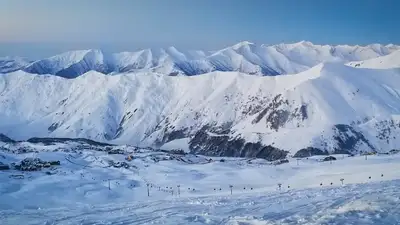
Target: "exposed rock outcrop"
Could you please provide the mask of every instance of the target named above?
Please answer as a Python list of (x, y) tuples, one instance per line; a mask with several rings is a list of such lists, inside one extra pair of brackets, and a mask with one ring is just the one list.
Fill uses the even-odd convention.
[(1, 133), (0, 134), (0, 142), (11, 143), (15, 143), (16, 141)]
[(299, 149), (301, 150), (297, 151), (293, 157), (299, 158), (303, 158), (308, 157), (315, 155), (326, 155), (330, 154), (325, 150), (322, 150), (318, 148), (310, 147), (306, 147), (308, 148)]
[(196, 134), (190, 142), (190, 147), (191, 153), (213, 156), (241, 157), (250, 157), (263, 158), (269, 161), (273, 161), (285, 158), (287, 156), (288, 152), (269, 145), (265, 146), (260, 143), (251, 143), (247, 142), (243, 139), (239, 138), (233, 139), (226, 135), (214, 135), (208, 132), (207, 129), (203, 129), (196, 133)]

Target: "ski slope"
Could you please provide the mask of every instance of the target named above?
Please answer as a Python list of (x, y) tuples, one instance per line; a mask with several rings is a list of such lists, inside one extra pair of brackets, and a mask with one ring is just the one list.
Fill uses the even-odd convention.
[[(400, 155), (383, 155), (359, 156), (335, 155), (337, 161), (327, 162), (320, 162), (317, 156), (298, 160), (290, 158), (288, 164), (274, 165), (262, 159), (225, 158), (224, 162), (213, 156), (211, 162), (208, 157), (192, 155), (177, 155), (163, 152), (119, 146), (126, 152), (121, 155), (110, 155), (105, 152), (88, 150), (78, 151), (54, 151), (62, 147), (68, 148), (68, 144), (47, 145), (22, 143), (18, 144), (37, 151), (16, 154), (6, 151), (1, 152), (0, 159), (3, 163), (17, 162), (25, 157), (38, 157), (44, 160), (60, 160), (62, 165), (52, 170), (46, 169), (35, 172), (24, 172), (25, 179), (14, 179), (9, 176), (22, 173), (14, 170), (0, 172), (0, 220), (5, 224), (178, 224), (349, 224), (396, 224), (400, 222), (400, 201), (398, 188), (400, 184), (399, 163)], [(113, 168), (106, 165), (108, 160), (128, 162), (131, 168)], [(124, 159), (127, 154), (134, 154), (134, 159), (129, 162)], [(17, 146), (2, 145), (11, 150)], [(45, 171), (51, 171), (54, 175), (46, 175)], [(150, 184), (148, 197), (146, 184)], [(344, 185), (341, 184), (340, 178), (344, 178)], [(232, 194), (228, 186), (232, 184)], [(277, 184), (282, 183), (280, 191)]]
[(399, 209), (399, 193), (398, 189), (400, 182), (396, 181), (370, 184), (350, 185), (341, 188), (309, 189), (279, 193), (264, 193), (257, 195), (249, 195), (217, 197), (184, 198), (137, 203), (133, 202), (125, 203), (90, 206), (77, 205), (72, 208), (63, 208), (14, 211), (0, 211), (0, 218), (7, 224), (115, 224), (169, 224), (184, 225), (189, 224), (198, 225), (202, 224), (237, 225), (262, 225), (279, 224), (286, 225), (307, 224), (311, 225), (330, 224), (342, 224), (377, 225), (398, 224), (400, 220)]

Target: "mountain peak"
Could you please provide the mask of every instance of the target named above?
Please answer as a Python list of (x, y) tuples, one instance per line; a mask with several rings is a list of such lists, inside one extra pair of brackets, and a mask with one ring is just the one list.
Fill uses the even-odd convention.
[(303, 45), (314, 45), (312, 42), (304, 40), (300, 41), (294, 44)]
[(100, 55), (102, 54), (101, 50), (93, 49), (87, 49), (85, 50), (74, 50), (62, 53), (48, 58), (49, 60), (52, 59), (62, 60), (73, 61), (79, 61), (83, 59), (86, 56), (90, 54), (96, 55)]
[(181, 51), (172, 46), (164, 49), (145, 49), (140, 51), (104, 54), (101, 50), (93, 49), (70, 51), (26, 65), (15, 60), (0, 60), (0, 72), (4, 73), (19, 70), (40, 74), (50, 74), (71, 77), (76, 77), (87, 71), (94, 70), (107, 74), (123, 72), (155, 72), (167, 75), (177, 74), (198, 75), (213, 71), (237, 71), (257, 75), (271, 75), (294, 74), (307, 70), (321, 62), (332, 61), (340, 61), (344, 63), (367, 60), (381, 56), (387, 55), (400, 48), (399, 46), (391, 45), (386, 46), (380, 45), (355, 46), (341, 45), (336, 46), (324, 45), (316, 45), (309, 41), (304, 40), (296, 43), (258, 46), (248, 41), (243, 41), (220, 50), (207, 52), (201, 51)]
[(231, 47), (235, 49), (237, 49), (245, 46), (254, 45), (254, 43), (247, 41), (244, 41), (240, 42), (232, 46)]
[(288, 44), (289, 46), (294, 47), (308, 47), (315, 46), (312, 42), (303, 40), (302, 41), (296, 42), (292, 44)]

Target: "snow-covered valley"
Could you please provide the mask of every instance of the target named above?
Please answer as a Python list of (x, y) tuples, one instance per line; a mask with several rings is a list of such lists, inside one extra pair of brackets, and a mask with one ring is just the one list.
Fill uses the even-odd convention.
[(0, 224), (235, 224), (239, 225), (282, 224), (400, 224), (400, 194), (398, 190), (400, 182), (400, 47), (395, 45), (341, 46), (314, 45), (308, 42), (267, 46), (244, 42), (221, 50), (210, 52), (201, 51), (183, 52), (174, 48), (105, 54), (99, 50), (73, 51), (33, 62), (23, 58), (0, 57)]
[[(99, 146), (66, 141), (51, 143), (3, 143), (0, 155), (0, 162), (11, 166), (10, 170), (0, 172), (0, 221), (4, 224), (208, 224), (389, 224), (398, 224), (400, 220), (399, 208), (400, 204), (399, 189), (400, 173), (399, 154), (358, 156), (334, 155), (335, 161), (322, 161), (326, 157), (317, 156), (301, 159), (289, 158), (288, 162), (272, 163), (262, 159), (207, 157), (179, 152), (160, 151), (124, 146)], [(21, 171), (13, 167), (25, 158), (39, 158), (45, 161), (58, 160), (61, 164), (34, 171)]]

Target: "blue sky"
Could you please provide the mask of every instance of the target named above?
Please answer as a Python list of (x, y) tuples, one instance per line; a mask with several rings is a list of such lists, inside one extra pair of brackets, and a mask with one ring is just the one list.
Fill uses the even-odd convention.
[(102, 48), (110, 51), (135, 50), (142, 48), (174, 46), (186, 49), (204, 49), (209, 50), (221, 48), (245, 40), (261, 44), (271, 44), (306, 40), (318, 44), (350, 44), (389, 43), (400, 44), (400, 1), (395, 0), (248, 0), (0, 0), (0, 55), (19, 55), (31, 57), (40, 57), (68, 50), (94, 48)]

